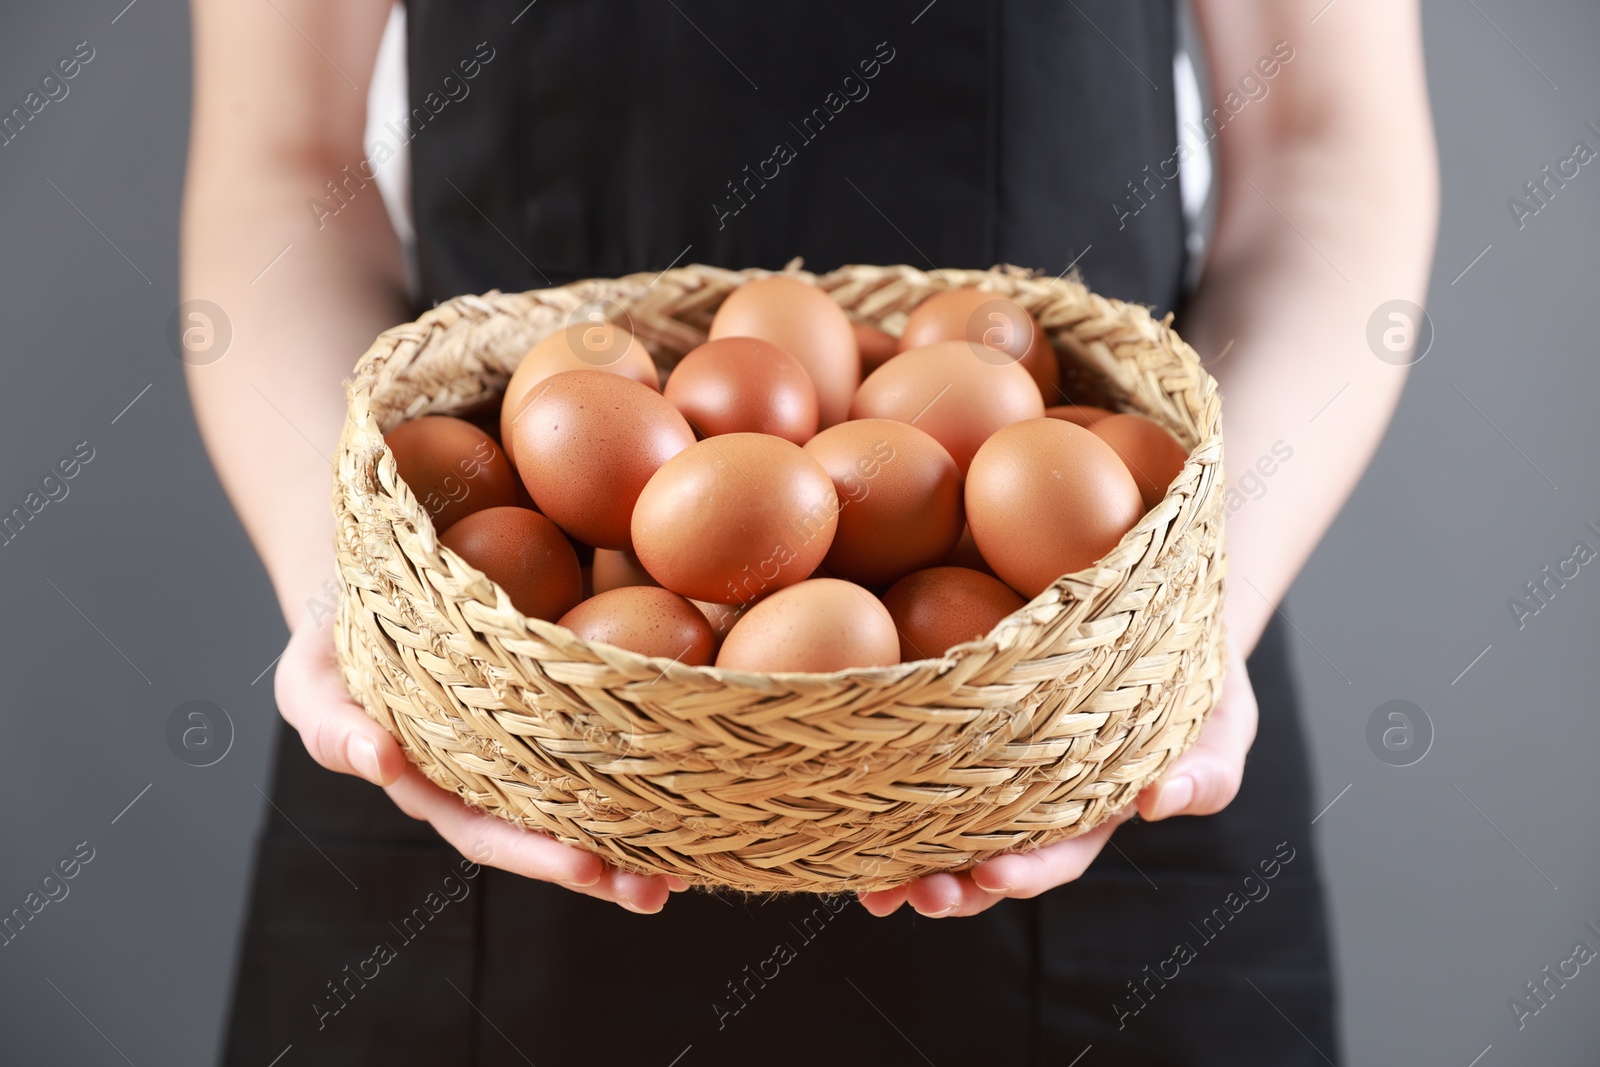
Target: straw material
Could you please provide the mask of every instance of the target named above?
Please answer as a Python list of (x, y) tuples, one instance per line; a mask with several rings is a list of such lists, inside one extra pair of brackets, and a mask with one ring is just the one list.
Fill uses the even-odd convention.
[(941, 289), (973, 285), (1010, 296), (1039, 319), (1062, 360), (1064, 387), (1074, 400), (1138, 411), (1162, 423), (1192, 452), (1168, 494), (1098, 566), (1064, 577), (981, 639), (936, 660), (828, 674), (761, 675), (687, 666), (585, 641), (559, 626), (519, 615), (504, 591), (440, 544), (427, 512), (400, 479), (381, 433), (422, 413), (460, 414), (492, 405), (530, 345), (596, 305), (621, 315), (666, 369), (704, 339), (713, 312), (733, 287), (767, 273), (694, 266), (524, 293), (457, 297), (380, 336), (355, 367), (333, 489), (341, 596), (335, 643), (349, 689), (431, 780), (476, 807), (598, 853), (621, 868), (751, 891), (866, 891), (1086, 832), (1126, 805), (1196, 738), (1222, 681), (1222, 457), (1217, 390), (1190, 347), (1143, 308), (1096, 296), (1074, 280), (1038, 277), (1014, 268), (925, 272), (907, 267), (850, 266), (815, 278), (792, 265), (787, 272), (817, 282), (854, 318), (898, 332), (909, 309)]

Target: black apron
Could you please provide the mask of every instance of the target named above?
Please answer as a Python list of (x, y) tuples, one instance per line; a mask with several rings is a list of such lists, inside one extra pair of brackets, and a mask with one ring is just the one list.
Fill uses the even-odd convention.
[[(1309, 772), (1282, 626), (1274, 621), (1248, 663), (1263, 713), (1239, 798), (1219, 816), (1124, 825), (1084, 878), (1032, 900), (1005, 901), (979, 917), (932, 921), (910, 911), (875, 920), (849, 896), (761, 899), (696, 892), (673, 895), (661, 915), (645, 916), (495, 870), (472, 868), (368, 783), (322, 771), (283, 727), (268, 826), (262, 838), (226, 1045), (227, 1064), (310, 1064), (763, 1064), (1077, 1064), (1322, 1064), (1337, 1057), (1329, 941), (1310, 823)], [(1146, 180), (1176, 147), (1172, 76), (1175, 29), (1171, 0), (849, 3), (557, 0), (497, 4), (412, 0), (409, 15), (413, 196), (424, 303), (492, 288), (516, 290), (691, 262), (776, 268), (799, 255), (816, 271), (851, 262), (977, 267), (1005, 261), (1057, 273), (1075, 259), (1098, 291), (1168, 309), (1180, 305), (1185, 245), (1177, 184)]]

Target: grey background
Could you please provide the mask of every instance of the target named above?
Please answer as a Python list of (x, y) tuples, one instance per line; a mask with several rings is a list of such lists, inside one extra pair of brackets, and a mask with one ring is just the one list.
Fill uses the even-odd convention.
[[(1593, 1064), (1600, 1025), (1600, 974), (1585, 970), (1519, 1033), (1506, 1002), (1544, 967), (1566, 958), (1600, 912), (1600, 861), (1593, 835), (1597, 785), (1600, 565), (1587, 566), (1520, 632), (1506, 604), (1545, 565), (1566, 558), (1600, 508), (1593, 398), (1600, 390), (1593, 318), (1600, 265), (1600, 165), (1591, 164), (1519, 233), (1505, 199), (1600, 125), (1600, 8), (1583, 0), (1517, 6), (1506, 0), (1429, 0), (1425, 11), (1430, 78), (1442, 152), (1443, 218), (1429, 308), (1437, 340), (1415, 371), (1376, 463), (1289, 597), (1316, 756), (1321, 835), (1334, 907), (1350, 1063)], [(90, 441), (96, 457), (0, 556), (0, 678), (5, 728), (0, 773), (0, 912), (10, 911), (81, 840), (96, 850), (69, 888), (0, 953), (0, 1063), (210, 1063), (217, 1050), (276, 721), (267, 668), (285, 637), (265, 578), (204, 457), (164, 328), (176, 301), (176, 226), (187, 124), (188, 14), (180, 0), (98, 3), (7, 5), (0, 17), (0, 110), (10, 110), (57, 58), (87, 38), (97, 56), (0, 156), (0, 308), (6, 355), (0, 397), (0, 511), (15, 506), (78, 441)], [(171, 709), (191, 698), (222, 704), (238, 731), (231, 753), (212, 768), (186, 767), (167, 748), (164, 731)], [(1377, 760), (1365, 739), (1371, 711), (1391, 698), (1415, 701), (1433, 721), (1437, 740), (1419, 765), (1397, 769)]]

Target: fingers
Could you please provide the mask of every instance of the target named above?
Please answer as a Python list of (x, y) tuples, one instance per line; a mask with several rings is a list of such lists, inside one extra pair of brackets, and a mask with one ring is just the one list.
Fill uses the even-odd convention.
[(410, 816), (428, 821), (452, 847), (482, 863), (526, 877), (558, 884), (575, 891), (615, 903), (638, 913), (653, 914), (663, 907), (672, 889), (666, 877), (637, 875), (608, 865), (596, 855), (561, 843), (542, 833), (525, 831), (498, 817), (468, 808), (458, 797), (432, 784), (415, 768), (409, 767), (385, 790), (398, 806)]
[(1080, 877), (1101, 851), (1114, 828), (1134, 815), (1131, 805), (1088, 834), (1025, 853), (1011, 853), (987, 859), (965, 872), (943, 872), (921, 877), (896, 888), (863, 894), (860, 899), (864, 907), (877, 918), (890, 915), (906, 902), (926, 918), (964, 917), (979, 914), (1006, 898), (1030, 898)]
[(1030, 852), (1006, 854), (981, 862), (970, 871), (974, 884), (987, 892), (1001, 896), (1028, 899), (1080, 877), (1102, 850), (1114, 829), (1133, 815), (1131, 806), (1112, 816), (1107, 822), (1083, 835), (1039, 848)]
[(407, 764), (399, 745), (390, 734), (351, 699), (335, 661), (331, 632), (302, 625), (291, 637), (275, 672), (274, 687), (280, 713), (297, 731), (312, 758), (327, 770), (359, 776), (383, 786), (397, 779)]
[(858, 899), (870, 914), (881, 918), (893, 913), (906, 901), (908, 888), (905, 884), (897, 887), (860, 894)]
[(1241, 784), (1246, 756), (1255, 738), (1259, 717), (1258, 705), (1242, 657), (1233, 654), (1220, 701), (1211, 714), (1194, 746), (1177, 759), (1158, 783), (1142, 791), (1136, 802), (1141, 815), (1149, 822), (1178, 815), (1207, 815), (1221, 810), (1234, 800)]
[(350, 697), (337, 664), (330, 632), (303, 625), (292, 635), (277, 668), (274, 684), (281, 715), (297, 730), (310, 755), (327, 770), (359, 776), (384, 787), (395, 804), (410, 817), (429, 822), (451, 846), (478, 862), (526, 877), (549, 882), (647, 914), (661, 910), (671, 892), (688, 888), (683, 878), (637, 875), (605, 864), (598, 856), (563, 844), (546, 835), (522, 830), (499, 817), (471, 810), (458, 797), (435, 786), (407, 762), (397, 741)]

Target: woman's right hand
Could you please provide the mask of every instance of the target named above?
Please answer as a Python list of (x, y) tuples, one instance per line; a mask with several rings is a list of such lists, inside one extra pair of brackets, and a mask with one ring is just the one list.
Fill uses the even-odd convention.
[(660, 911), (671, 892), (687, 886), (677, 878), (638, 875), (618, 870), (595, 855), (561, 843), (544, 834), (522, 830), (501, 818), (468, 808), (460, 798), (435, 786), (407, 761), (397, 741), (349, 696), (335, 657), (331, 628), (306, 620), (296, 627), (278, 664), (274, 692), (282, 715), (298, 732), (310, 755), (327, 770), (359, 776), (383, 787), (398, 807), (411, 817), (429, 822), (445, 841), (473, 861), (616, 903), (631, 911), (648, 914)]

